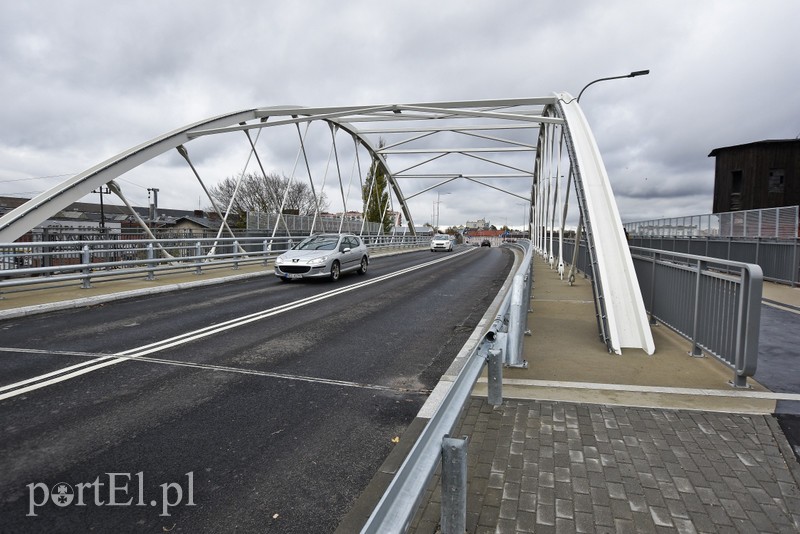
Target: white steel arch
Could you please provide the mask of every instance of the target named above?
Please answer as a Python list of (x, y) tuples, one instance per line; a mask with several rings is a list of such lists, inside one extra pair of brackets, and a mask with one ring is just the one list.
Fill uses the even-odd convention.
[[(95, 189), (175, 147), (189, 161), (184, 147), (195, 139), (243, 130), (257, 159), (258, 154), (248, 131), (324, 121), (332, 126), (332, 151), (336, 150), (335, 132), (346, 132), (385, 170), (392, 192), (408, 222), (410, 232), (414, 233), (414, 222), (408, 200), (456, 180), (464, 180), (519, 198), (528, 204), (528, 226), (535, 248), (563, 273), (562, 237), (571, 194), (584, 222), (586, 239), (594, 261), (590, 274), (594, 288), (600, 336), (611, 351), (620, 352), (623, 347), (638, 347), (652, 354), (653, 341), (611, 187), (593, 135), (576, 100), (566, 92), (543, 97), (360, 106), (319, 107), (279, 106), (249, 109), (206, 119), (173, 131), (125, 151), (53, 187), (0, 218), (0, 242), (11, 242)], [(300, 135), (301, 149), (305, 158), (306, 148)], [(570, 178), (560, 186), (564, 174)]]

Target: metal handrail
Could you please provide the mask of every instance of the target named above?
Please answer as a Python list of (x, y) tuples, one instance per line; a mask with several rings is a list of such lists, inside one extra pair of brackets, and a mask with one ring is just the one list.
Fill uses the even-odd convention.
[[(709, 257), (630, 246), (641, 289), (652, 323), (658, 320), (692, 342), (692, 355), (701, 356), (704, 350), (734, 370), (733, 386), (747, 387), (747, 378), (755, 374), (757, 365), (763, 274), (759, 265)], [(659, 275), (669, 277), (669, 284), (658, 284)]]
[[(260, 263), (264, 265), (306, 236), (270, 238), (261, 237), (110, 240), (28, 242), (0, 243), (0, 278), (0, 291), (25, 286), (35, 290), (55, 283), (81, 280), (84, 287), (90, 287), (91, 281), (116, 280), (145, 276), (149, 280), (154, 279), (155, 274), (173, 271), (193, 271), (198, 274), (205, 270), (229, 267), (237, 270), (240, 265)], [(363, 238), (370, 250), (425, 246), (429, 241), (430, 237), (406, 236), (365, 236)], [(159, 258), (160, 251), (167, 252)]]
[[(501, 290), (503, 300), (498, 309), (503, 313), (492, 323), (492, 327), (471, 349), (464, 364), (433, 415), (419, 437), (362, 529), (362, 534), (402, 533), (408, 529), (420, 504), (426, 489), (440, 462), (443, 440), (453, 429), (490, 354), (497, 352), (498, 333), (505, 333), (515, 283), (506, 283)], [(529, 240), (521, 240), (511, 246), (523, 249), (524, 258), (515, 272), (508, 276), (511, 281), (520, 273), (530, 272), (531, 248)], [(521, 337), (524, 329), (515, 328)]]

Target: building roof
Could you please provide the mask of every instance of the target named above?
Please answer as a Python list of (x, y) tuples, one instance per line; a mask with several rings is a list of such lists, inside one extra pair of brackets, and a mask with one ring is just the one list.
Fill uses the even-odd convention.
[(800, 144), (800, 138), (793, 139), (786, 139), (764, 140), (741, 144), (724, 147), (715, 148), (709, 153), (708, 157), (716, 157), (720, 151), (761, 145), (776, 144), (787, 144), (796, 143)]

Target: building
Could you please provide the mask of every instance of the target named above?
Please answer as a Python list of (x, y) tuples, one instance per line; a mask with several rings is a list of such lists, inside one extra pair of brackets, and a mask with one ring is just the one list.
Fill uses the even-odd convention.
[(713, 213), (797, 205), (800, 204), (800, 139), (788, 139), (784, 140), (767, 140), (732, 146), (713, 149), (708, 157), (715, 157), (715, 178), (713, 208)]
[(465, 228), (467, 230), (488, 230), (491, 228), (491, 224), (484, 219), (486, 218), (482, 218), (475, 221), (466, 221)]

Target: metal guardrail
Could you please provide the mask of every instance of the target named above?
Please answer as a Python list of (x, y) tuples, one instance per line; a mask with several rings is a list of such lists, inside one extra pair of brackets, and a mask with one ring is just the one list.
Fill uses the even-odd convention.
[(502, 404), (502, 375), (503, 357), (508, 361), (507, 365), (519, 364), (521, 353), (514, 354), (515, 347), (521, 347), (527, 315), (513, 310), (527, 307), (530, 299), (532, 247), (529, 240), (520, 240), (513, 246), (524, 250), (524, 257), (513, 277), (513, 282), (505, 287), (505, 293), (496, 318), (489, 331), (470, 351), (463, 366), (428, 423), (401, 466), (362, 530), (362, 534), (402, 533), (408, 529), (443, 455), (449, 459), (443, 465), (442, 479), (451, 481), (442, 487), (442, 533), (447, 534), (454, 532), (464, 533), (465, 528), (466, 492), (465, 447), (458, 447), (455, 439), (449, 437), (485, 364), (489, 365), (489, 403), (496, 405)]
[(657, 319), (691, 341), (693, 355), (700, 356), (704, 350), (734, 370), (732, 384), (736, 387), (747, 387), (747, 377), (755, 374), (757, 363), (763, 279), (762, 270), (758, 265), (680, 253), (631, 246), (631, 253), (645, 304), (654, 325)]
[(800, 240), (781, 240), (757, 238), (669, 237), (632, 236), (629, 245), (668, 251), (720, 258), (727, 260), (758, 264), (762, 269), (765, 280), (797, 286), (800, 282)]
[(794, 240), (800, 237), (800, 206), (787, 206), (781, 207), (738, 211), (631, 222), (624, 223), (625, 230), (632, 236), (685, 237), (748, 238), (765, 238), (781, 240)]
[[(144, 277), (148, 280), (154, 280), (156, 275), (179, 271), (189, 271), (199, 274), (207, 270), (226, 268), (237, 270), (243, 265), (266, 264), (305, 236), (297, 236), (292, 238), (270, 238), (256, 237), (188, 239), (62, 241), (0, 244), (0, 292), (22, 287), (33, 289), (48, 287), (57, 282), (81, 281), (82, 287), (89, 288), (93, 282)], [(363, 238), (370, 250), (426, 246), (431, 237), (401, 236), (365, 236)]]

